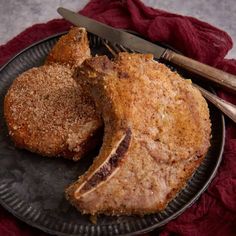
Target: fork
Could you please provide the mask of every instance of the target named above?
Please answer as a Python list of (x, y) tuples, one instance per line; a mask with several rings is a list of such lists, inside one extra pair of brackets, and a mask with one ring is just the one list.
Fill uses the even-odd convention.
[[(220, 110), (228, 117), (236, 123), (236, 106), (222, 99), (210, 92), (200, 86), (193, 83), (192, 83), (194, 87), (195, 87), (200, 91), (203, 96)], [(121, 45), (117, 44), (113, 44), (109, 42), (106, 40), (102, 40), (102, 42), (104, 45), (114, 57), (120, 52), (124, 52), (135, 53), (135, 51), (128, 49)]]

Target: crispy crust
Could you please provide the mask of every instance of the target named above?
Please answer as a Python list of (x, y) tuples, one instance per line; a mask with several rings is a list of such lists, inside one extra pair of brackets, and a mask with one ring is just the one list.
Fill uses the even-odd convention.
[(90, 57), (91, 57), (88, 39), (86, 30), (84, 28), (74, 27), (67, 34), (61, 37), (52, 49), (47, 58), (45, 64), (50, 64), (57, 63), (62, 64), (68, 66), (72, 68), (76, 68), (78, 66), (86, 59)]
[(27, 149), (45, 156), (51, 157), (58, 156), (62, 156), (69, 159), (78, 160), (97, 145), (100, 139), (102, 123), (95, 110), (94, 104), (89, 95), (83, 91), (82, 87), (76, 84), (72, 76), (72, 72), (69, 68), (55, 64), (42, 66), (38, 68), (33, 68), (22, 74), (14, 81), (5, 97), (4, 104), (4, 114), (11, 138), (18, 147)]
[[(66, 196), (82, 213), (97, 214), (103, 213), (108, 215), (135, 214), (143, 215), (163, 210), (168, 203), (183, 187), (204, 158), (210, 144), (210, 129), (209, 111), (206, 102), (198, 90), (193, 87), (190, 81), (183, 80), (178, 74), (170, 71), (165, 65), (155, 62), (151, 55), (120, 53), (114, 62), (109, 61), (105, 56), (90, 59), (85, 61), (76, 73), (83, 82), (85, 87), (91, 92), (97, 107), (101, 112), (105, 125), (105, 131), (103, 144), (98, 156), (89, 170), (67, 189)], [(118, 166), (112, 169), (110, 176), (86, 191), (82, 191), (83, 187), (110, 159), (112, 155), (117, 149), (127, 127), (132, 131), (132, 138), (128, 149)]]
[[(94, 211), (93, 209), (85, 210), (86, 206), (82, 202), (87, 200), (85, 199), (84, 199), (80, 201), (76, 198), (74, 194), (76, 191), (80, 186), (79, 180), (66, 189), (65, 194), (66, 192), (66, 198), (73, 206), (77, 208), (77, 210), (84, 214), (98, 215), (101, 214), (109, 215), (113, 216), (128, 215), (138, 215), (142, 216), (147, 214), (151, 214), (159, 212), (165, 209), (170, 201), (186, 186), (187, 181), (191, 178), (195, 171), (201, 163), (204, 160), (205, 156), (202, 156), (197, 158), (197, 160), (193, 160), (183, 166), (183, 169), (186, 169), (182, 175), (180, 180), (172, 189), (166, 196), (166, 197), (165, 201), (161, 203), (157, 203), (154, 207), (150, 208), (141, 207), (143, 208), (141, 209), (137, 207), (143, 203), (141, 202), (134, 207), (127, 210), (125, 206), (123, 206), (115, 209), (112, 207), (104, 207), (104, 209), (102, 209)], [(112, 194), (110, 197), (113, 198)]]

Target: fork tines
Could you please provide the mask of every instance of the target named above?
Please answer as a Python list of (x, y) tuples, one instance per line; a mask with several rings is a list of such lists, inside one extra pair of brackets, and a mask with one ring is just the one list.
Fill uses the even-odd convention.
[(120, 52), (129, 52), (133, 53), (136, 51), (127, 48), (122, 45), (118, 44), (113, 44), (106, 40), (102, 40), (104, 45), (105, 45), (105, 46), (113, 56), (115, 56)]

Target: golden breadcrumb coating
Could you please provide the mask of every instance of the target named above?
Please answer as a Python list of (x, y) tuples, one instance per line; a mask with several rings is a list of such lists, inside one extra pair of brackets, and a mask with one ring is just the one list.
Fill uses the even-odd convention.
[(96, 113), (93, 101), (90, 97), (72, 78), (72, 72), (69, 68), (55, 64), (42, 66), (38, 68), (33, 68), (23, 73), (14, 81), (6, 95), (4, 103), (4, 112), (10, 135), (17, 146), (27, 149), (45, 156), (62, 156), (76, 160), (85, 154), (89, 148), (93, 148), (95, 144), (95, 138), (97, 138), (97, 131), (101, 125), (101, 121)]
[(105, 56), (87, 59), (77, 71), (78, 78), (84, 80), (84, 86), (90, 91), (103, 118), (105, 127), (105, 134), (102, 147), (99, 154), (88, 171), (67, 189), (66, 196), (82, 213), (97, 214), (103, 213), (108, 215), (135, 214), (143, 215), (149, 213), (153, 213), (163, 210), (171, 199), (181, 190), (204, 158), (210, 145), (211, 125), (207, 103), (198, 90), (192, 86), (191, 81), (184, 80), (177, 73), (173, 72), (164, 65), (154, 61), (152, 55), (120, 53), (113, 63)]
[(88, 39), (86, 30), (84, 28), (74, 27), (73, 27), (66, 35), (62, 36), (54, 46), (48, 56), (46, 60), (46, 64), (58, 63), (61, 64), (70, 66), (71, 68), (75, 68), (81, 64), (84, 60), (90, 57), (91, 57)]

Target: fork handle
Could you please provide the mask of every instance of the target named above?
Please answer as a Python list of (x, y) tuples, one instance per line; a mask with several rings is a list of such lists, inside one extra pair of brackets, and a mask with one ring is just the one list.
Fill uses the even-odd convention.
[(236, 76), (233, 75), (205, 64), (201, 63), (197, 61), (184, 56), (176, 53), (168, 49), (167, 49), (163, 55), (162, 54), (162, 58), (176, 65), (188, 70), (189, 71), (202, 76), (210, 81), (214, 82), (220, 86), (221, 87), (229, 89), (234, 92), (236, 92)]
[(212, 103), (227, 116), (236, 123), (236, 106), (222, 99), (211, 93), (199, 86), (195, 84), (194, 83), (194, 87), (198, 88), (201, 92), (204, 97), (209, 101)]

